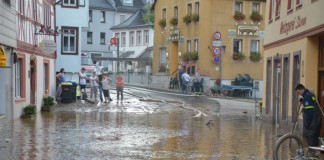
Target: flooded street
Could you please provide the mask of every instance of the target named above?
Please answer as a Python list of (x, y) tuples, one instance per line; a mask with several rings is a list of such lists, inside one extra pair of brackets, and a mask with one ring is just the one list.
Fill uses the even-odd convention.
[[(272, 125), (255, 119), (254, 113), (249, 114), (254, 108), (250, 109), (246, 115), (239, 108), (236, 114), (225, 114), (231, 111), (224, 109), (215, 101), (203, 96), (197, 97), (158, 93), (128, 89), (125, 94), (126, 98), (124, 103), (116, 103), (114, 91), (112, 92), (113, 102), (101, 105), (77, 102), (73, 104), (66, 104), (58, 105), (55, 111), (38, 113), (35, 117), (20, 119), (12, 122), (0, 129), (0, 160), (25, 159), (85, 160), (120, 159), (209, 159), (234, 160), (238, 159), (257, 160), (272, 159), (272, 147), (275, 143), (276, 137)], [(206, 122), (213, 120), (213, 125), (207, 126)], [(158, 103), (159, 99), (164, 101)]]

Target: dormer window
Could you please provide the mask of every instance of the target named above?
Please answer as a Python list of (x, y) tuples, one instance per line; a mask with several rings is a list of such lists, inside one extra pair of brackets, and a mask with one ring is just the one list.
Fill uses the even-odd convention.
[(133, 5), (133, 0), (123, 0), (124, 5)]
[(63, 0), (62, 5), (62, 7), (78, 7), (78, 1), (76, 0)]

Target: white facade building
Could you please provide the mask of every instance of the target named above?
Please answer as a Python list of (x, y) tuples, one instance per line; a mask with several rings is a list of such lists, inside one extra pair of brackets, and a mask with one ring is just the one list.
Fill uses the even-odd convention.
[(89, 0), (71, 1), (66, 1), (56, 0), (57, 3), (56, 8), (56, 24), (61, 31), (61, 34), (56, 38), (57, 44), (57, 51), (56, 72), (59, 72), (61, 68), (65, 68), (65, 75), (67, 81), (78, 81), (78, 74), (81, 69), (81, 50), (82, 34), (82, 30), (87, 30), (88, 26), (89, 16), (88, 18), (89, 4)]

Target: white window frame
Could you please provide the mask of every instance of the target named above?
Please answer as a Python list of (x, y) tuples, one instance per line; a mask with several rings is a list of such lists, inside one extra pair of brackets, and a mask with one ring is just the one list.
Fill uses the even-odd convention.
[(125, 14), (121, 14), (120, 17), (120, 23), (124, 22), (126, 19), (126, 15)]
[(144, 30), (144, 45), (148, 45), (150, 40), (149, 39), (149, 30)]
[[(243, 13), (243, 2), (241, 1), (235, 1), (234, 8), (234, 12), (238, 12)], [(239, 8), (239, 10), (237, 10), (237, 9), (237, 4)]]
[[(259, 52), (260, 50), (260, 40), (254, 39), (253, 38), (250, 42), (250, 54), (253, 52)], [(253, 51), (252, 49), (253, 47), (251, 46), (255, 44), (252, 43), (256, 42), (256, 51)]]
[(87, 42), (88, 44), (92, 44), (93, 42), (93, 32), (87, 32)]
[(124, 3), (128, 4), (132, 4), (133, 2), (133, 0), (123, 0)]
[[(252, 2), (252, 12), (256, 12), (260, 13), (260, 3), (258, 2)], [(255, 9), (256, 6), (256, 11)]]
[(15, 96), (16, 98), (20, 98), (22, 97), (22, 93), (21, 88), (22, 86), (21, 83), (22, 85), (21, 81), (22, 79), (21, 74), (22, 76), (21, 71), (22, 73), (21, 69), (23, 64), (22, 65), (22, 60), (24, 59), (18, 58), (17, 63), (15, 65)]
[(105, 23), (106, 21), (106, 15), (105, 11), (101, 11), (101, 17), (100, 21), (101, 23)]
[[(78, 5), (78, 0), (62, 0), (62, 6), (73, 7), (77, 7)], [(74, 3), (70, 3), (73, 1), (74, 1)]]
[(92, 22), (93, 12), (93, 10), (89, 10), (89, 22)]
[[(233, 42), (233, 54), (242, 53), (242, 49), (243, 41), (242, 39), (234, 39)], [(238, 41), (239, 42), (238, 51), (237, 53), (235, 50), (235, 42)]]
[(130, 33), (129, 46), (134, 46), (135, 36), (135, 32), (133, 31), (128, 32)]
[(166, 64), (167, 62), (166, 57), (167, 59), (166, 54), (166, 48), (164, 47), (162, 48), (160, 48), (160, 64)]
[[(100, 32), (100, 43), (101, 45), (105, 45), (106, 43), (106, 33), (104, 32)], [(102, 33), (104, 35), (102, 38)]]
[(125, 47), (126, 45), (126, 32), (121, 32), (121, 46)]
[(190, 52), (191, 52), (192, 48), (191, 40), (187, 40), (187, 51)]
[(115, 37), (117, 38), (117, 41), (119, 40), (119, 42), (118, 42), (116, 42), (120, 45), (121, 38), (120, 37), (120, 33), (115, 33)]
[(141, 45), (142, 45), (142, 40), (143, 42), (142, 35), (142, 31), (136, 31), (136, 38), (137, 36), (136, 41), (138, 42), (136, 42), (138, 46)]
[(195, 39), (194, 42), (194, 51), (198, 52), (199, 50), (199, 39)]
[[(66, 28), (62, 27), (63, 33), (62, 38), (62, 42), (63, 46), (61, 47), (62, 49), (62, 54), (76, 54), (77, 56), (78, 52), (78, 47), (77, 49), (78, 43), (78, 28), (76, 27), (72, 27), (74, 28), (68, 27)], [(75, 48), (71, 49), (71, 41), (72, 37), (74, 40), (74, 47)], [(64, 43), (65, 45), (65, 38), (68, 38), (67, 46), (69, 47), (65, 48)], [(71, 32), (74, 31), (74, 33)]]

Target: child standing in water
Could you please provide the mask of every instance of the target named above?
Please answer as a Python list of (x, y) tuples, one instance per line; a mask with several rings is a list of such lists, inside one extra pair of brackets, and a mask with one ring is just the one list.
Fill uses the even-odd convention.
[(121, 103), (123, 100), (123, 92), (124, 84), (124, 80), (121, 74), (119, 72), (116, 79), (116, 83), (117, 97), (117, 103), (119, 100), (119, 95), (121, 95)]
[(98, 83), (98, 78), (96, 74), (96, 72), (93, 72), (92, 76), (90, 77), (91, 91), (90, 98), (91, 100), (94, 94), (94, 101), (98, 101), (97, 99), (98, 85), (97, 81)]
[(111, 81), (112, 83), (112, 79), (108, 77), (107, 73), (103, 73), (103, 77), (102, 82), (101, 80), (103, 92), (105, 99), (104, 103), (107, 103), (111, 101), (110, 99), (111, 99), (109, 92)]

